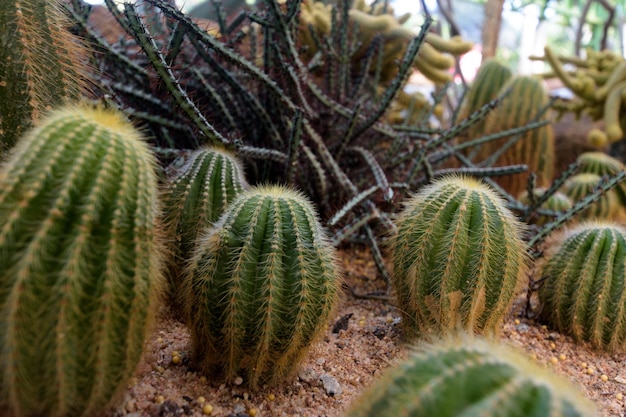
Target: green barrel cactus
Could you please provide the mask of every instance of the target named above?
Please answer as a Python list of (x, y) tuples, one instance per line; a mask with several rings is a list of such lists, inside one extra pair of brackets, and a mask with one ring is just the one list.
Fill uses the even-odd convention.
[[(576, 159), (580, 166), (580, 173), (590, 173), (602, 176), (606, 175), (613, 176), (617, 174), (625, 169), (624, 164), (620, 161), (603, 152), (584, 152)], [(618, 186), (614, 188), (616, 194), (622, 207), (626, 207), (626, 181), (622, 181)]]
[[(551, 123), (539, 128), (528, 131), (521, 136), (513, 145), (508, 148), (494, 161), (493, 166), (501, 166), (517, 164), (525, 164), (529, 167), (527, 172), (493, 178), (496, 182), (512, 195), (517, 196), (527, 188), (529, 172), (534, 172), (537, 177), (536, 184), (540, 187), (548, 187), (553, 180), (555, 155), (554, 144), (554, 133)], [(537, 119), (537, 115), (548, 105), (548, 96), (541, 80), (528, 76), (515, 76), (501, 88), (501, 93), (509, 92), (499, 106), (486, 117), (484, 131), (484, 135), (492, 134), (514, 128), (523, 127), (534, 121), (548, 120), (548, 113)], [(507, 136), (500, 139), (483, 144), (478, 151), (474, 162), (483, 163), (491, 158), (493, 154), (510, 141), (514, 136)]]
[(236, 376), (243, 376), (245, 382), (254, 389), (262, 383), (276, 383), (292, 375), (310, 346), (325, 327), (338, 297), (339, 280), (335, 252), (319, 222), (312, 204), (300, 193), (277, 186), (265, 186), (245, 191), (232, 203), (217, 223), (203, 236), (199, 237), (197, 249), (184, 277), (182, 288), (185, 309), (192, 335), (193, 359), (206, 374), (224, 374), (229, 382)]
[(481, 339), (460, 338), (419, 348), (407, 359), (389, 370), (352, 404), (345, 417), (392, 417), (401, 416), (424, 417), (452, 417), (467, 416), (496, 417), (595, 417), (599, 415), (593, 404), (585, 398), (581, 391), (567, 380), (536, 364), (511, 348)]
[(591, 221), (582, 223), (556, 236), (550, 246), (540, 270), (545, 280), (538, 293), (541, 306), (540, 319), (558, 331), (572, 336), (578, 341), (588, 341), (594, 346), (601, 349), (624, 352), (626, 347), (626, 229), (618, 224)]
[(460, 327), (469, 331), (496, 334), (518, 291), (526, 284), (527, 254), (521, 235), (523, 225), (505, 206), (501, 198), (484, 184), (472, 178), (448, 177), (429, 185), (408, 201), (398, 220), (398, 231), (393, 243), (393, 282), (396, 290), (399, 307), (403, 314), (403, 328), (407, 337), (411, 338), (433, 330), (441, 332)]
[(87, 91), (85, 72), (87, 59), (86, 47), (68, 31), (69, 23), (61, 10), (62, 4), (61, 0), (4, 0), (0, 2), (0, 82), (0, 156), (15, 143), (32, 123), (44, 115), (52, 108), (67, 102), (74, 101)]
[[(564, 212), (570, 209), (573, 205), (569, 197), (562, 193), (557, 191), (548, 198), (540, 207), (542, 209), (549, 210), (555, 212)], [(530, 223), (542, 226), (554, 220), (554, 217), (540, 214), (530, 219)], [(523, 191), (517, 199), (522, 203), (528, 205), (531, 203), (527, 190)], [(534, 188), (534, 194), (536, 199), (540, 198), (545, 194), (546, 188)]]
[(179, 169), (167, 184), (163, 193), (164, 209), (164, 222), (166, 226), (168, 239), (172, 244), (172, 257), (168, 273), (170, 295), (174, 301), (178, 293), (181, 269), (183, 264), (191, 257), (195, 246), (198, 233), (214, 223), (238, 194), (248, 187), (241, 164), (233, 153), (215, 148), (202, 148), (192, 153), (184, 166)]
[[(577, 219), (605, 219), (607, 220), (614, 219), (619, 215), (620, 209), (618, 198), (613, 188), (605, 193), (596, 201), (576, 216)], [(601, 177), (598, 175), (590, 173), (580, 173), (569, 178), (562, 188), (563, 193), (567, 195), (574, 204), (584, 198), (593, 191), (600, 181)]]
[(0, 169), (0, 414), (15, 417), (61, 417), (90, 416), (102, 410), (126, 384), (141, 356), (149, 324), (162, 283), (160, 272), (160, 238), (156, 228), (157, 206), (157, 181), (154, 158), (136, 130), (119, 114), (107, 110), (82, 107), (67, 107), (53, 112), (18, 142), (11, 156)]

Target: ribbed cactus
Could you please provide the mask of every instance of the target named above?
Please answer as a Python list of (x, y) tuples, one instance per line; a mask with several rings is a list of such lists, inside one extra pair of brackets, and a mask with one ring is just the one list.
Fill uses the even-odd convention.
[(190, 258), (193, 252), (198, 234), (214, 223), (239, 193), (248, 188), (244, 175), (243, 168), (237, 158), (228, 151), (214, 148), (203, 148), (192, 153), (183, 167), (179, 169), (168, 183), (163, 193), (164, 207), (164, 222), (166, 226), (168, 239), (172, 244), (172, 256), (168, 275), (170, 292), (174, 299), (179, 287), (179, 274), (183, 264)]
[(154, 158), (136, 131), (119, 114), (103, 109), (72, 107), (55, 111), (20, 141), (11, 157), (0, 169), (0, 414), (14, 417), (37, 416), (66, 417), (94, 415), (105, 407), (133, 373), (141, 355), (148, 324), (161, 286), (159, 238), (154, 224), (157, 212), (157, 183)]
[(67, 30), (69, 25), (62, 12), (60, 0), (2, 0), (0, 4), (0, 100), (0, 155), (14, 144), (17, 140), (32, 123), (52, 108), (65, 102), (78, 99), (87, 86), (81, 69), (85, 67), (86, 54), (80, 40), (72, 36)]
[[(587, 208), (577, 215), (577, 219), (613, 219), (618, 216), (620, 209), (619, 202), (614, 189), (602, 195), (598, 200), (594, 202)], [(563, 193), (567, 195), (574, 204), (584, 198), (593, 191), (600, 181), (601, 177), (595, 174), (589, 173), (582, 173), (573, 176), (565, 182), (562, 188)]]
[(442, 332), (459, 326), (470, 331), (495, 333), (506, 315), (518, 290), (524, 286), (527, 266), (525, 246), (520, 236), (522, 225), (504, 205), (502, 199), (484, 184), (471, 178), (451, 177), (439, 180), (428, 186), (408, 201), (398, 221), (398, 232), (393, 244), (393, 279), (400, 309), (403, 314), (403, 328), (408, 338), (433, 330)]
[[(540, 207), (542, 209), (549, 210), (555, 212), (563, 212), (569, 210), (572, 206), (572, 202), (569, 197), (562, 193), (557, 191), (548, 198)], [(554, 220), (554, 217), (540, 214), (530, 219), (530, 223), (540, 226), (544, 225), (553, 220)], [(527, 190), (523, 192), (518, 198), (520, 202), (527, 205), (532, 204)], [(534, 188), (534, 194), (536, 199), (542, 198), (546, 190), (545, 188)]]
[(292, 374), (312, 343), (324, 328), (338, 296), (339, 280), (334, 251), (318, 221), (312, 204), (299, 193), (275, 185), (247, 190), (233, 202), (212, 229), (198, 240), (198, 247), (185, 275), (182, 291), (193, 340), (193, 357), (206, 374), (223, 373), (229, 381), (240, 374), (253, 389), (261, 383), (276, 383)]
[[(617, 174), (625, 169), (624, 164), (620, 161), (603, 152), (585, 152), (578, 156), (577, 161), (580, 165), (580, 172), (585, 173), (592, 173), (601, 176), (607, 175), (612, 176)], [(626, 181), (623, 181), (620, 185), (614, 188), (616, 194), (619, 200), (621, 206), (626, 207)]]
[(599, 415), (592, 403), (583, 396), (582, 392), (567, 380), (535, 364), (519, 353), (500, 344), (479, 339), (460, 338), (420, 348), (407, 359), (389, 370), (352, 404), (345, 417), (392, 417), (401, 416), (424, 417), (457, 417), (461, 416), (510, 417), (550, 416), (555, 417), (595, 417)]
[(551, 244), (540, 273), (545, 279), (539, 290), (539, 298), (541, 305), (540, 319), (560, 332), (572, 335), (577, 341), (589, 341), (596, 347), (612, 351), (625, 351), (626, 345), (626, 229), (616, 224), (597, 222), (586, 222), (559, 234)]
[[(504, 176), (495, 178), (499, 185), (511, 194), (517, 196), (527, 188), (527, 184), (529, 172), (535, 172), (537, 176), (537, 185), (541, 187), (548, 187), (553, 179), (554, 163), (554, 135), (552, 126), (548, 124), (539, 128), (528, 131), (496, 159), (493, 166), (500, 166), (516, 164), (528, 164), (528, 172)], [(548, 103), (548, 96), (540, 80), (529, 76), (516, 76), (503, 86), (500, 93), (509, 92), (498, 108), (491, 112), (485, 120), (484, 135), (491, 134), (514, 128), (522, 127), (534, 121), (548, 120), (547, 112), (542, 117), (536, 118)], [(484, 162), (514, 137), (508, 136), (501, 139), (483, 144), (478, 151), (474, 162)]]

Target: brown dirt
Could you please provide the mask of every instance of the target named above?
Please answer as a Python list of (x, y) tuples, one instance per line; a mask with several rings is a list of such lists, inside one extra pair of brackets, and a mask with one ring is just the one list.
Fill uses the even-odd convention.
[[(399, 314), (392, 300), (373, 299), (357, 299), (347, 291), (342, 296), (340, 306), (323, 339), (312, 349), (297, 378), (280, 386), (251, 392), (242, 385), (227, 386), (220, 380), (208, 379), (195, 371), (189, 360), (190, 352), (189, 334), (184, 325), (173, 319), (167, 308), (162, 310), (155, 330), (148, 343), (146, 355), (130, 385), (116, 405), (105, 413), (104, 417), (175, 416), (205, 416), (209, 410), (211, 416), (260, 417), (272, 416), (315, 417), (341, 417), (351, 402), (387, 368), (406, 357), (408, 348), (402, 341), (399, 326)], [(626, 408), (623, 397), (626, 393), (626, 354), (609, 354), (595, 351), (585, 344), (576, 344), (568, 337), (558, 334), (531, 320), (519, 316), (520, 309), (516, 307), (504, 326), (501, 336), (502, 341), (519, 349), (580, 386), (582, 392), (596, 403), (602, 416), (626, 416)], [(360, 248), (341, 252), (347, 283), (360, 293), (384, 290), (385, 284), (381, 278), (377, 278), (376, 269), (368, 253)], [(340, 322), (345, 324), (344, 328), (333, 333), (333, 327)], [(333, 384), (337, 382), (341, 392)]]

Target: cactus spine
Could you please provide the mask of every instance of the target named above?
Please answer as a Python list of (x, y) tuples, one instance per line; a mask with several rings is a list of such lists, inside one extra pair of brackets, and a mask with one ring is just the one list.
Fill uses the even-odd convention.
[(192, 153), (187, 162), (174, 176), (166, 188), (163, 196), (165, 217), (164, 222), (169, 230), (167, 234), (174, 247), (169, 276), (169, 287), (171, 294), (174, 298), (178, 292), (180, 265), (191, 258), (198, 233), (214, 223), (239, 193), (248, 188), (240, 162), (234, 155), (227, 151), (213, 148), (203, 148)]
[[(554, 135), (552, 126), (548, 124), (539, 128), (528, 131), (511, 146), (498, 157), (493, 166), (500, 166), (516, 164), (528, 164), (528, 172), (499, 177), (494, 180), (512, 195), (517, 196), (526, 189), (529, 172), (535, 172), (537, 176), (537, 185), (541, 187), (548, 187), (553, 179), (554, 163)], [(484, 135), (500, 132), (504, 130), (521, 127), (533, 122), (548, 103), (548, 98), (545, 90), (540, 80), (527, 76), (518, 76), (513, 78), (502, 87), (501, 93), (510, 90), (509, 94), (503, 98), (501, 105), (486, 117)], [(501, 139), (483, 144), (476, 155), (475, 162), (482, 162), (490, 158), (495, 152), (513, 138), (508, 136)], [(548, 115), (544, 114), (539, 120), (547, 120)]]
[(394, 280), (399, 306), (404, 315), (403, 326), (407, 336), (412, 337), (431, 330), (445, 331), (459, 326), (470, 331), (496, 333), (517, 292), (524, 284), (527, 257), (524, 244), (520, 237), (522, 225), (506, 207), (501, 199), (484, 184), (471, 178), (449, 177), (433, 183), (409, 200), (398, 221), (398, 232), (394, 242)]
[(86, 88), (86, 82), (80, 71), (85, 65), (81, 59), (84, 47), (67, 30), (68, 24), (62, 12), (60, 0), (5, 0), (0, 3), (0, 25), (3, 29), (0, 35), (0, 155), (12, 146), (31, 124), (52, 108), (63, 103), (78, 99)]
[(561, 332), (572, 335), (577, 341), (589, 341), (596, 347), (612, 351), (623, 351), (626, 346), (626, 289), (625, 285), (626, 257), (626, 229), (616, 224), (597, 222), (586, 222), (558, 235), (552, 243), (541, 271), (545, 281), (539, 290), (539, 299), (542, 305), (540, 319)]
[(397, 416), (428, 417), (447, 417), (470, 416), (495, 417), (499, 416), (516, 417), (539, 416), (568, 417), (593, 417), (598, 415), (591, 402), (584, 398), (581, 392), (566, 379), (553, 374), (549, 370), (541, 368), (510, 348), (480, 339), (461, 339), (442, 342), (422, 348), (402, 363), (392, 368), (354, 403), (347, 413), (347, 417), (393, 417)]
[(136, 131), (119, 114), (100, 109), (69, 107), (55, 111), (19, 142), (12, 156), (0, 169), (0, 410), (13, 417), (34, 416), (68, 417), (93, 415), (107, 405), (132, 374), (140, 358), (149, 321), (161, 282), (158, 239), (156, 235), (157, 183), (154, 158)]
[(192, 335), (194, 359), (206, 373), (224, 373), (229, 381), (237, 375), (245, 376), (245, 382), (255, 389), (261, 382), (276, 383), (291, 375), (312, 343), (323, 329), (337, 299), (339, 282), (334, 251), (318, 221), (312, 204), (298, 192), (275, 186), (249, 189), (239, 196), (210, 231), (198, 240), (198, 247), (185, 275), (182, 290)]

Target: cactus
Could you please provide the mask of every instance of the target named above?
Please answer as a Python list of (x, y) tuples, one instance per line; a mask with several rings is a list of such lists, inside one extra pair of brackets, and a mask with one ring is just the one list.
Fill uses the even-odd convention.
[[(517, 196), (526, 189), (527, 185), (529, 172), (534, 172), (537, 176), (537, 187), (548, 187), (553, 179), (554, 163), (554, 135), (552, 126), (548, 124), (539, 128), (528, 131), (494, 161), (493, 166), (500, 166), (518, 164), (528, 164), (528, 172), (499, 177), (494, 180), (512, 195)], [(540, 80), (527, 76), (516, 76), (503, 86), (501, 92), (510, 91), (508, 95), (503, 98), (501, 105), (486, 117), (484, 130), (485, 135), (523, 126), (535, 120), (548, 103), (548, 98), (545, 90)], [(475, 162), (483, 162), (490, 159), (492, 155), (513, 138), (508, 136), (501, 139), (483, 144), (476, 154)], [(538, 120), (547, 120), (548, 115), (543, 115)]]
[[(577, 215), (578, 219), (615, 219), (619, 214), (620, 209), (618, 199), (614, 189), (601, 196), (599, 200), (593, 203), (586, 209)], [(581, 173), (574, 176), (567, 180), (562, 189), (563, 193), (567, 195), (573, 203), (575, 203), (591, 193), (600, 181), (601, 177), (595, 174), (589, 173)]]
[(69, 25), (62, 12), (60, 0), (5, 0), (0, 3), (0, 26), (3, 30), (0, 34), (0, 155), (12, 146), (31, 124), (55, 106), (78, 99), (86, 89), (87, 83), (80, 69), (85, 67), (85, 48), (80, 41), (66, 30)]
[(448, 177), (431, 184), (409, 200), (398, 221), (398, 232), (393, 244), (394, 283), (400, 309), (403, 313), (403, 325), (406, 336), (410, 338), (431, 330), (445, 331), (459, 326), (470, 331), (495, 333), (508, 311), (516, 294), (525, 284), (525, 272), (527, 268), (527, 256), (524, 244), (520, 237), (523, 226), (505, 206), (500, 197), (483, 183), (470, 178)]
[(241, 164), (235, 156), (227, 151), (214, 148), (202, 148), (192, 153), (186, 163), (173, 177), (168, 183), (163, 194), (165, 219), (168, 239), (173, 245), (168, 277), (171, 300), (176, 301), (179, 285), (180, 266), (192, 256), (198, 233), (214, 223), (238, 194), (248, 187)]
[(186, 271), (182, 286), (186, 312), (192, 335), (193, 357), (206, 374), (223, 373), (230, 382), (237, 375), (243, 376), (246, 383), (254, 389), (261, 383), (276, 383), (292, 375), (302, 358), (325, 326), (337, 300), (339, 283), (334, 250), (321, 227), (312, 204), (300, 193), (276, 185), (251, 189), (241, 194), (229, 207), (217, 223), (203, 236), (199, 238), (196, 252)]
[(455, 340), (440, 342), (424, 347), (399, 364), (389, 370), (351, 405), (346, 417), (393, 417), (397, 416), (428, 417), (456, 417), (461, 416), (508, 417), (546, 416), (561, 417), (593, 417), (599, 415), (594, 405), (582, 395), (579, 389), (564, 378), (538, 366), (522, 355), (508, 347), (481, 339), (459, 338)]
[[(555, 212), (564, 212), (572, 208), (572, 201), (564, 194), (558, 191), (553, 194), (541, 205), (541, 209), (549, 210)], [(530, 219), (531, 223), (540, 226), (542, 226), (553, 220), (553, 217), (540, 214)], [(522, 204), (530, 205), (531, 201), (528, 195), (528, 191), (526, 190), (517, 198)], [(544, 195), (546, 188), (535, 188), (534, 191), (535, 198), (537, 199)]]
[(0, 170), (0, 414), (16, 417), (35, 416), (68, 417), (93, 415), (103, 409), (125, 385), (139, 361), (150, 321), (161, 286), (160, 265), (160, 242), (155, 225), (157, 205), (157, 183), (154, 159), (138, 133), (119, 114), (106, 110), (83, 107), (66, 107), (53, 112), (17, 143), (15, 151)]
[(539, 319), (560, 332), (571, 335), (578, 341), (588, 341), (595, 347), (607, 350), (624, 352), (626, 345), (626, 290), (625, 286), (626, 256), (626, 229), (616, 224), (590, 221), (580, 224), (554, 237), (541, 268), (541, 275), (545, 280), (538, 293), (541, 306)]
[[(608, 175), (613, 176), (624, 170), (625, 168), (623, 163), (617, 159), (610, 156), (603, 152), (586, 152), (578, 156), (577, 161), (580, 166), (580, 172), (585, 173), (592, 173), (601, 176)], [(623, 182), (614, 189), (620, 203), (624, 207), (626, 207), (626, 184)]]

